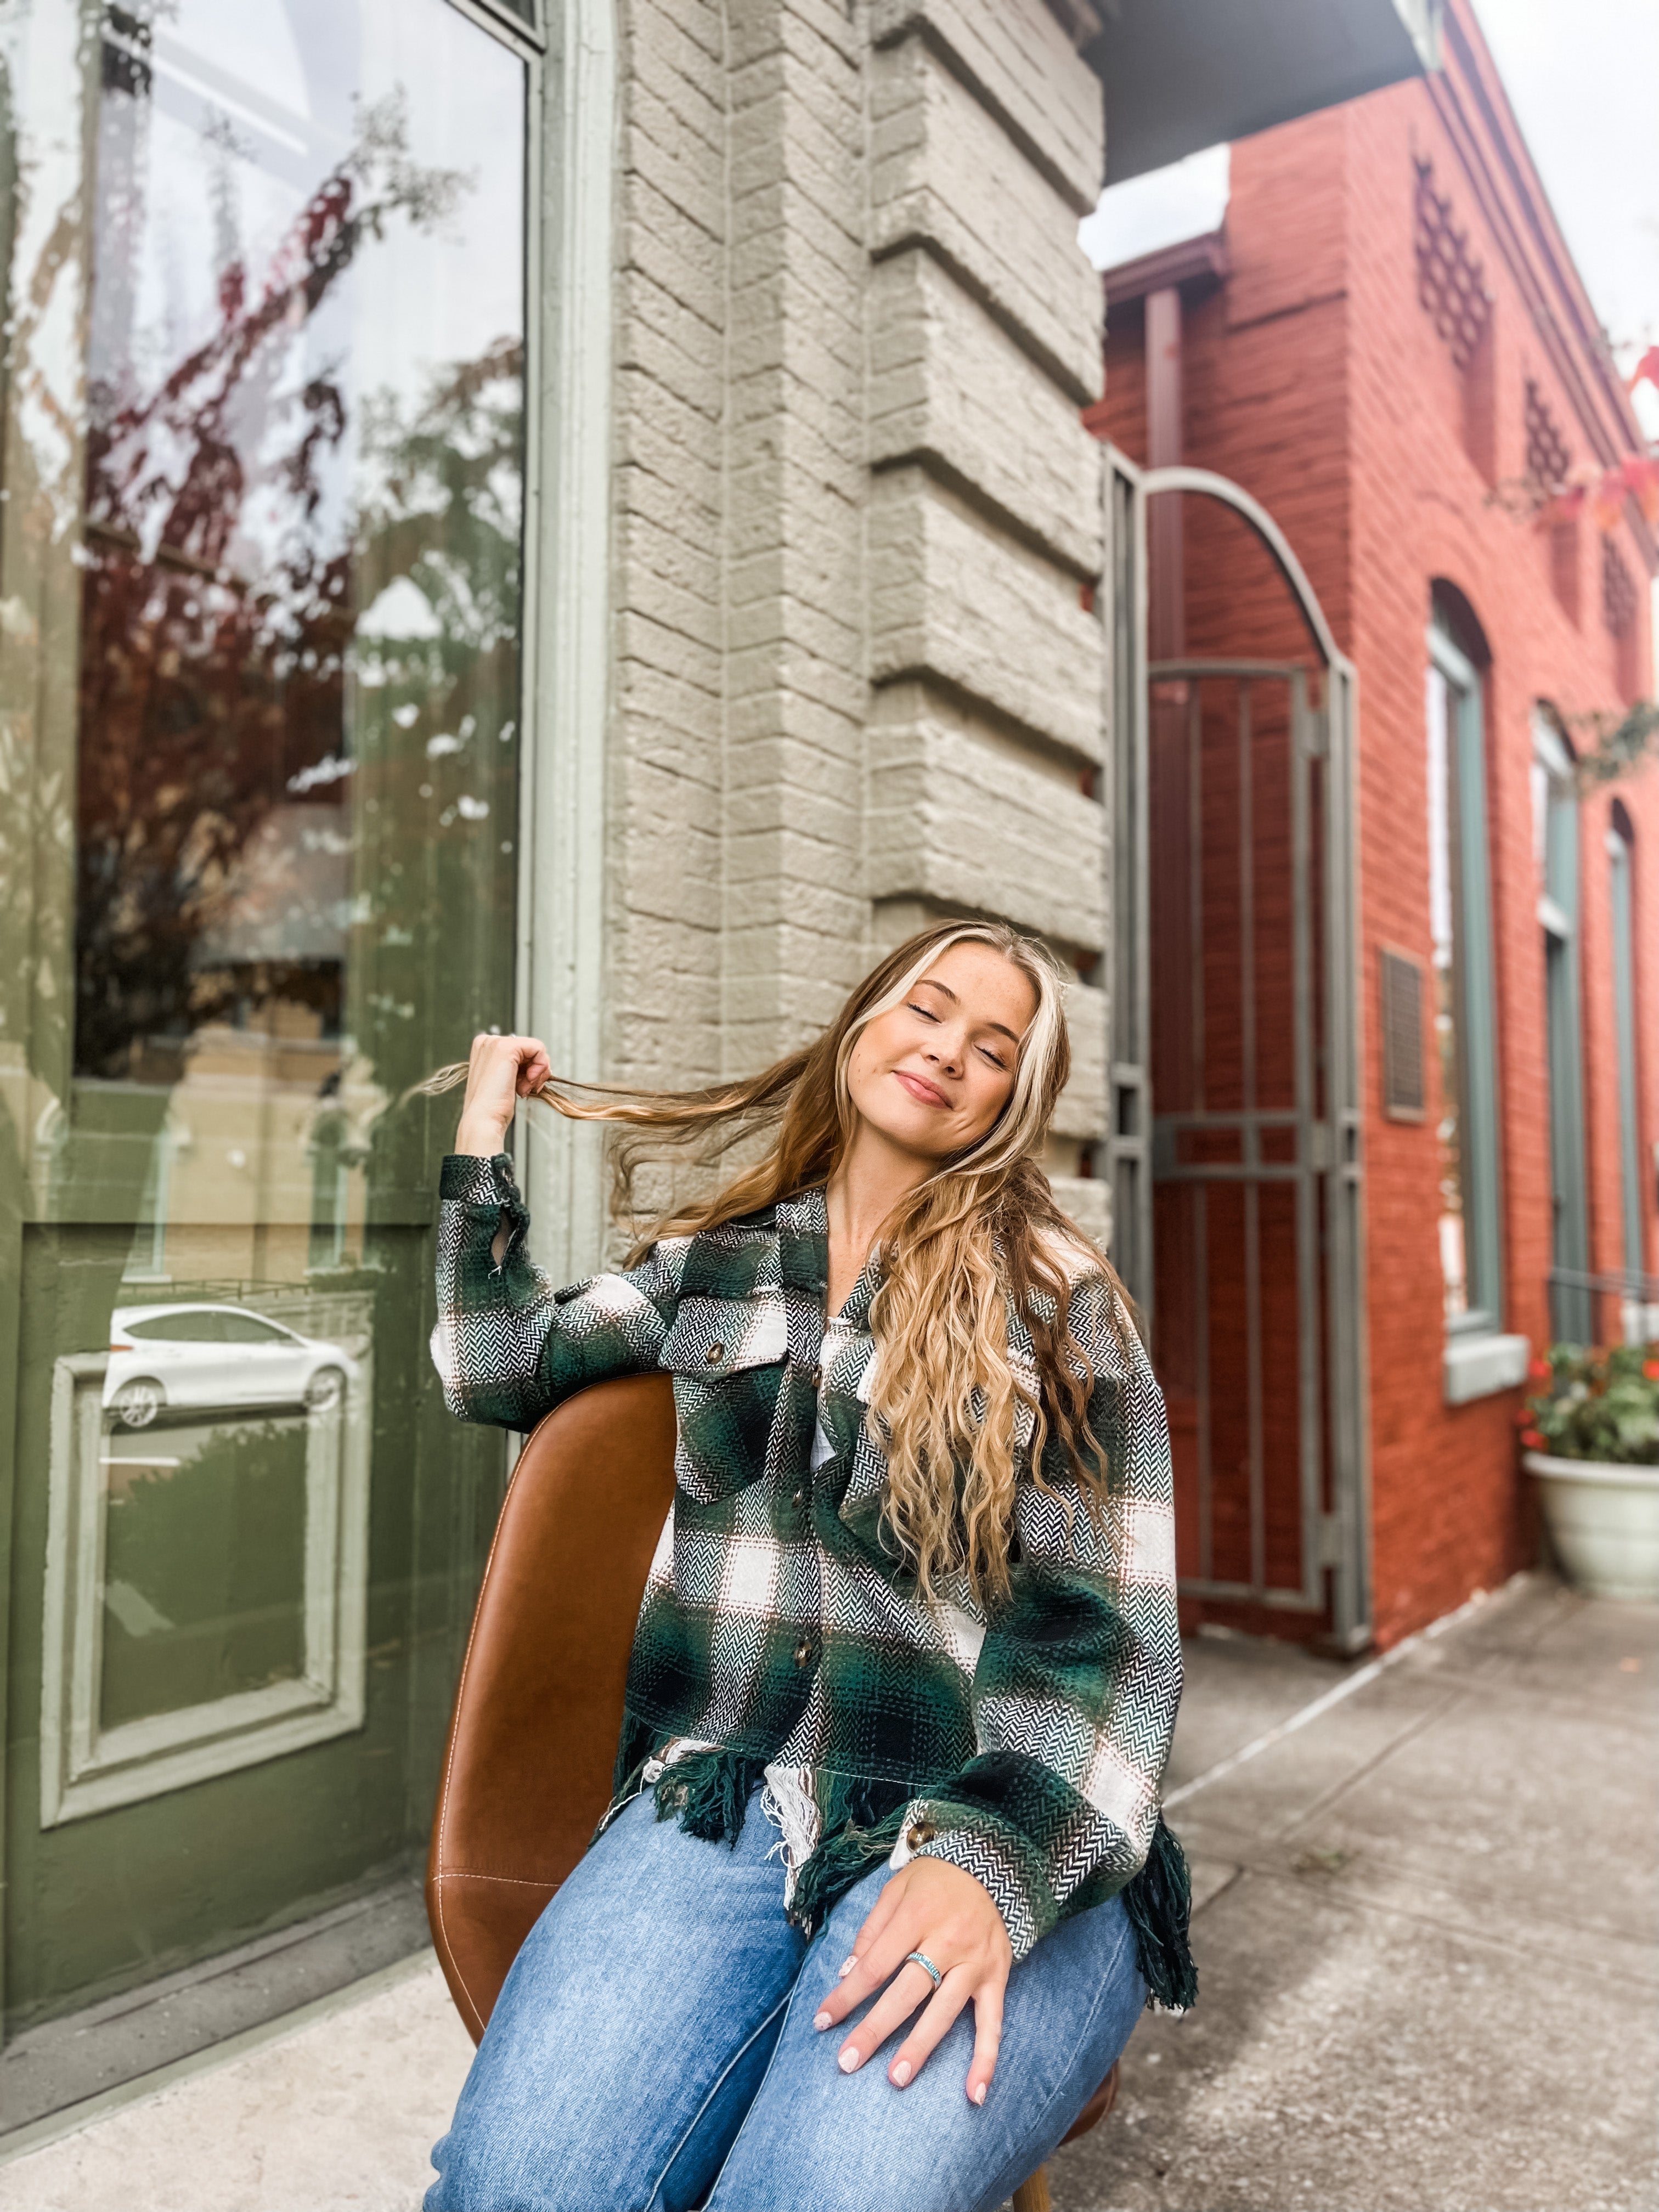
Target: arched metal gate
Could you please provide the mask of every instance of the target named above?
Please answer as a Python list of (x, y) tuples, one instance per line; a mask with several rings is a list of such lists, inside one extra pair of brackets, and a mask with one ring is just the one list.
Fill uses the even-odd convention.
[[(1149, 1319), (1171, 1417), (1182, 1589), (1194, 1595), (1323, 1615), (1345, 1648), (1368, 1641), (1370, 1613), (1354, 847), (1355, 677), (1290, 545), (1267, 511), (1230, 479), (1185, 465), (1144, 471), (1109, 447), (1113, 854), (1112, 1133), (1109, 1147), (1117, 1264)], [(1147, 659), (1146, 508), (1151, 499), (1183, 493), (1217, 500), (1251, 525), (1277, 565), (1310, 635), (1307, 659)]]

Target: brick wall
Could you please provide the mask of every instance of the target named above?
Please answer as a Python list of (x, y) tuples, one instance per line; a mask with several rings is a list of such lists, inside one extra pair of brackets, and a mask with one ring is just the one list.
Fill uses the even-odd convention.
[[(1543, 957), (1529, 781), (1532, 707), (1547, 701), (1569, 719), (1616, 708), (1630, 689), (1652, 689), (1647, 592), (1652, 545), (1626, 520), (1613, 537), (1640, 589), (1637, 633), (1620, 653), (1603, 619), (1599, 542), (1588, 524), (1565, 546), (1516, 520), (1492, 499), (1492, 485), (1525, 472), (1529, 383), (1579, 460), (1610, 453), (1630, 428), (1595, 368), (1592, 320), (1467, 9), (1455, 0), (1443, 79), (1395, 88), (1234, 146), (1228, 233), (1232, 276), (1187, 307), (1184, 459), (1233, 476), (1267, 505), (1287, 532), (1359, 677), (1360, 823), (1371, 1449), (1376, 1633), (1387, 1644), (1532, 1560), (1538, 1543), (1516, 1453), (1514, 1390), (1453, 1408), (1443, 1402), (1435, 1116), (1420, 1127), (1383, 1121), (1379, 1109), (1378, 945), (1429, 957), (1424, 638), (1436, 579), (1456, 586), (1478, 617), (1488, 646), (1487, 777), (1497, 974), (1506, 1327), (1546, 1341), (1551, 1228)], [(1601, 791), (1582, 805), (1582, 996), (1592, 1267), (1623, 1265), (1606, 832), (1614, 793)], [(1196, 652), (1281, 653), (1294, 634), (1284, 592), (1231, 521), (1194, 514), (1187, 525), (1188, 646)], [(1413, 239), (1419, 165), (1425, 162), (1482, 270), (1491, 310), (1476, 392), (1420, 301)], [(1652, 1146), (1659, 1132), (1659, 770), (1616, 787), (1635, 829), (1642, 1132), (1648, 1267), (1656, 1267)], [(1133, 456), (1144, 441), (1143, 328), (1133, 307), (1111, 317), (1104, 428)]]
[(1101, 568), (1100, 456), (1078, 414), (1100, 391), (1099, 289), (1074, 238), (1103, 170), (1101, 86), (1042, 0), (626, 0), (620, 174), (616, 410), (615, 694), (608, 799), (610, 1070), (619, 1078), (691, 1082), (756, 1067), (818, 1028), (878, 951), (933, 913), (994, 913), (1045, 934), (1081, 971), (1073, 1011), (1078, 1065), (1053, 1163), (1079, 1218), (1104, 1234), (1104, 1184), (1075, 1179), (1104, 1117), (1103, 819), (1092, 772), (1103, 752), (1100, 635), (1091, 588)]

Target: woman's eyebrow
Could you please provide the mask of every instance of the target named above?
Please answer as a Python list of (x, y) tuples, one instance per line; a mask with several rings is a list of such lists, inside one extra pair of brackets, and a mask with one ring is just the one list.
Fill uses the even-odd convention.
[[(949, 987), (932, 977), (919, 978), (917, 988), (923, 985), (939, 991), (954, 1004), (960, 1004), (959, 996)], [(987, 1021), (982, 1025), (1004, 1036), (1018, 1047), (1021, 1041), (1018, 1036), (1005, 1025), (994, 1021)]]

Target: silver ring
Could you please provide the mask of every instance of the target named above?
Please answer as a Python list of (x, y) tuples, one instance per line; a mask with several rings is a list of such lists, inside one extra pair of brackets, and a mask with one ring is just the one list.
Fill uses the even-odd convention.
[(915, 1963), (922, 1967), (931, 1978), (933, 1989), (937, 1992), (941, 1985), (943, 1977), (939, 1970), (927, 1956), (919, 1951), (913, 1951), (906, 1956), (905, 1963)]

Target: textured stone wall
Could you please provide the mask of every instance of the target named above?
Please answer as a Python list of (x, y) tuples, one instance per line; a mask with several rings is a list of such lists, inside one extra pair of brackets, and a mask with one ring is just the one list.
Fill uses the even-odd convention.
[(877, 951), (927, 915), (961, 911), (1003, 916), (1044, 935), (1079, 975), (1073, 1006), (1077, 1065), (1052, 1164), (1079, 1218), (1103, 1236), (1105, 1184), (1092, 1180), (1091, 1148), (1104, 1132), (1105, 834), (1097, 769), (1103, 752), (1101, 638), (1092, 587), (1102, 567), (1100, 453), (1078, 417), (1100, 391), (1100, 290), (1074, 239), (1103, 169), (1101, 87), (1044, 0), (623, 0), (612, 599), (616, 670), (607, 800), (608, 1066), (617, 1078), (696, 1082), (754, 1068), (817, 1028)]

